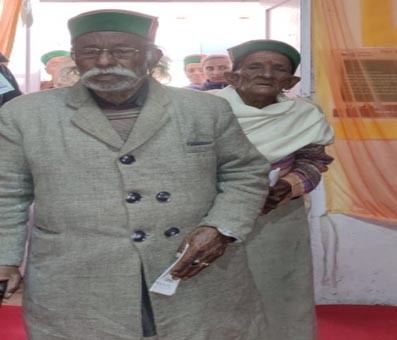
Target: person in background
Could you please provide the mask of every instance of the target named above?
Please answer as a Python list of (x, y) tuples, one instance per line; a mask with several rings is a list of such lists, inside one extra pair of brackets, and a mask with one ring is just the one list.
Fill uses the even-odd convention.
[(42, 81), (40, 85), (40, 90), (62, 87), (72, 86), (78, 81), (79, 77), (75, 64), (73, 60), (70, 56), (70, 52), (65, 50), (56, 50), (45, 53), (43, 56), (42, 54), (41, 60), (45, 67), (46, 72), (52, 77), (49, 81)]
[(196, 90), (200, 90), (205, 80), (201, 62), (201, 60), (206, 56), (201, 54), (191, 54), (193, 55), (186, 56), (183, 61), (184, 63), (184, 71), (187, 78), (189, 79), (190, 83), (189, 85), (185, 86), (185, 88), (195, 89)]
[(22, 93), (19, 88), (19, 86), (13, 74), (4, 63), (8, 63), (8, 59), (1, 53), (0, 54), (0, 107), (5, 103), (16, 97), (21, 95)]
[(256, 231), (247, 246), (250, 267), (263, 297), (270, 333), (272, 340), (315, 340), (315, 318), (311, 252), (309, 228), (304, 206), (303, 195), (311, 191), (318, 185), (322, 173), (326, 171), (333, 159), (325, 151), (325, 146), (333, 143), (333, 131), (320, 108), (310, 101), (299, 98), (290, 98), (283, 94), (299, 82), (300, 78), (294, 74), (300, 62), (300, 54), (295, 48), (281, 41), (267, 40), (252, 40), (233, 47), (228, 50), (233, 63), (233, 70), (225, 74), (230, 86), (218, 91), (217, 95), (227, 100), (248, 138), (272, 164), (272, 186), (261, 216), (257, 222)]
[[(24, 307), (25, 323), (29, 340), (139, 340), (143, 339), (176, 340), (232, 339), (267, 340), (266, 322), (262, 303), (248, 266), (244, 242), (254, 227), (256, 219), (267, 195), (269, 163), (247, 139), (226, 101), (203, 92), (165, 86), (153, 79), (152, 73), (163, 53), (154, 44), (158, 18), (135, 12), (116, 10), (101, 10), (81, 14), (67, 21), (72, 40), (72, 54), (80, 74), (80, 81), (72, 87), (41, 91), (17, 98), (0, 110), (0, 280), (8, 280), (6, 299), (11, 296), (22, 280), (18, 268), (23, 257), (26, 231), (27, 209), (31, 201), (35, 200), (35, 224), (31, 233), (25, 282)], [(178, 261), (172, 268), (160, 288), (181, 281), (176, 292), (161, 292), (154, 283), (177, 257)]]
[(202, 66), (205, 78), (206, 79), (201, 88), (202, 91), (214, 90), (221, 89), (227, 86), (228, 84), (225, 78), (224, 73), (232, 70), (232, 64), (230, 59), (227, 55), (217, 54), (209, 55), (202, 59)]

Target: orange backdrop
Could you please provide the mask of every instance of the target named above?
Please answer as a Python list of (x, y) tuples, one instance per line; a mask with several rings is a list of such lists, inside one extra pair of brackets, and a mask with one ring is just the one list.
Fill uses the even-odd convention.
[(396, 0), (359, 0), (355, 1), (333, 0), (314, 0), (312, 4), (312, 41), (317, 100), (324, 109), (335, 130), (337, 142), (328, 150), (336, 159), (326, 177), (327, 204), (329, 211), (380, 220), (397, 221), (397, 177), (395, 173), (397, 165), (397, 26), (392, 15)]
[(22, 0), (0, 0), (0, 52), (8, 58), (11, 52), (16, 30), (16, 27), (21, 6)]

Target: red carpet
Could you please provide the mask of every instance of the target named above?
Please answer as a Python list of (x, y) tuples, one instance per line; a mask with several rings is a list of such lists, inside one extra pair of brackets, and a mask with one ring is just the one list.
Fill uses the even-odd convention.
[(317, 307), (318, 322), (319, 340), (397, 340), (397, 307), (393, 306), (340, 305), (323, 305)]
[[(397, 307), (389, 306), (365, 306), (343, 305), (325, 305), (317, 307), (319, 336), (319, 340), (397, 340)], [(3, 306), (0, 310), (0, 340), (27, 340), (23, 328), (22, 315), (20, 307), (8, 306)]]
[(26, 337), (23, 325), (21, 308), (17, 306), (2, 306), (0, 309), (0, 340), (26, 340)]

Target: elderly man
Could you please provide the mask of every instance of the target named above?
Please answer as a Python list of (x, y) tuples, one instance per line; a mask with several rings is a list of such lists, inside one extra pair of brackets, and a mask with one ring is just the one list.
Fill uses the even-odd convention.
[(228, 50), (233, 63), (233, 71), (225, 74), (230, 86), (215, 93), (227, 100), (230, 104), (248, 138), (266, 157), (272, 164), (274, 183), (262, 212), (263, 216), (257, 220), (257, 233), (247, 247), (251, 269), (264, 300), (272, 340), (311, 340), (315, 338), (315, 322), (309, 228), (305, 212), (302, 195), (314, 189), (321, 179), (321, 173), (327, 170), (327, 166), (333, 159), (324, 152), (325, 146), (333, 142), (333, 131), (318, 106), (304, 99), (291, 99), (282, 92), (290, 89), (301, 80), (294, 74), (300, 62), (300, 54), (295, 48), (283, 42), (271, 40), (254, 40), (233, 47)]
[[(157, 23), (157, 18), (129, 11), (103, 10), (80, 14), (68, 21), (74, 58), (82, 79), (72, 88), (55, 89), (24, 96), (2, 108), (0, 118), (0, 280), (8, 280), (6, 299), (16, 290), (21, 279), (18, 269), (23, 257), (28, 204), (35, 199), (35, 225), (32, 231), (25, 282), (24, 315), (30, 340), (135, 340), (146, 338), (165, 340), (243, 339), (248, 340), (267, 339), (263, 307), (247, 264), (244, 241), (253, 228), (255, 219), (266, 196), (267, 162), (246, 138), (226, 101), (201, 92), (162, 86), (150, 76), (162, 54), (153, 44)], [(163, 284), (167, 287), (182, 279), (176, 293), (169, 296), (153, 292), (153, 284), (176, 258), (178, 252), (179, 260)]]
[(42, 55), (41, 60), (45, 67), (46, 72), (51, 76), (51, 80), (41, 82), (40, 87), (41, 90), (54, 88), (61, 87), (71, 86), (75, 84), (79, 78), (74, 61), (70, 58), (70, 52), (63, 50), (55, 50), (46, 53)]
[(201, 60), (206, 56), (199, 54), (194, 54), (185, 57), (183, 61), (184, 63), (184, 70), (186, 77), (190, 80), (190, 84), (185, 87), (188, 88), (197, 90), (201, 90), (202, 85), (205, 79), (202, 67)]
[(232, 65), (230, 58), (226, 55), (218, 54), (210, 55), (202, 59), (202, 66), (204, 74), (206, 80), (203, 84), (201, 88), (202, 91), (215, 90), (221, 89), (227, 86), (228, 84), (225, 77), (225, 72), (231, 71)]

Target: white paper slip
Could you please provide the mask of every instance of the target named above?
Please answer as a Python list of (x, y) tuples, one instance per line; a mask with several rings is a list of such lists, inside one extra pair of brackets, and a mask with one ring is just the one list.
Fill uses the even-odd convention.
[(269, 178), (269, 186), (272, 187), (275, 185), (279, 178), (279, 173), (281, 169), (279, 168), (277, 168), (270, 171), (268, 176)]
[(180, 279), (173, 279), (171, 274), (170, 273), (173, 268), (180, 260), (188, 249), (189, 245), (187, 244), (184, 250), (180, 255), (177, 260), (160, 275), (149, 289), (152, 293), (153, 292), (169, 296), (173, 295), (175, 293), (180, 281)]

